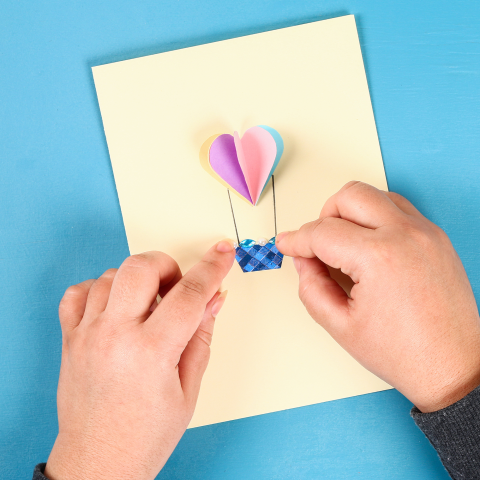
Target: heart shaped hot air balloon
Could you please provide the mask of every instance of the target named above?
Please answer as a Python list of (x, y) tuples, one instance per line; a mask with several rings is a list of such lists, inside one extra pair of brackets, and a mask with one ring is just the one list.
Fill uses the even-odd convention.
[(256, 205), (263, 190), (276, 169), (283, 152), (283, 140), (275, 129), (265, 126), (256, 126), (247, 130), (241, 138), (237, 132), (233, 134), (218, 134), (211, 137), (203, 144), (200, 153), (200, 160), (204, 169), (222, 184), (251, 204)]
[[(245, 201), (254, 206), (258, 203), (260, 197), (271, 177), (274, 188), (274, 180), (273, 175), (283, 153), (284, 146), (282, 138), (277, 131), (270, 127), (261, 125), (249, 128), (241, 138), (238, 133), (230, 134), (217, 134), (206, 140), (200, 151), (200, 161), (204, 169), (230, 191), (232, 191)], [(269, 240), (261, 239), (257, 242), (248, 238), (240, 242), (237, 231), (238, 244), (236, 248), (236, 259), (244, 272), (277, 269), (281, 267), (283, 256), (275, 247), (275, 236)], [(276, 214), (274, 209), (275, 227), (276, 231)]]

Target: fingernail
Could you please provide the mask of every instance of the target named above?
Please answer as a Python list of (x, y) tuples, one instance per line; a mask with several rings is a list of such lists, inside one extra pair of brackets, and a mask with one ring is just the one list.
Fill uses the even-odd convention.
[(283, 232), (279, 234), (276, 237), (275, 243), (277, 243), (281, 241), (289, 232)]
[(211, 315), (215, 318), (217, 316), (221, 309), (224, 303), (228, 293), (228, 290), (225, 290), (218, 296), (216, 301), (212, 307), (211, 311)]
[(300, 274), (301, 261), (300, 260), (298, 257), (293, 257), (293, 263), (295, 267), (298, 274)]
[(150, 308), (149, 311), (152, 312), (156, 309), (161, 299), (161, 298), (158, 294), (157, 296)]
[(228, 253), (234, 250), (234, 241), (231, 239), (224, 239), (218, 243), (216, 247), (217, 251), (224, 253)]

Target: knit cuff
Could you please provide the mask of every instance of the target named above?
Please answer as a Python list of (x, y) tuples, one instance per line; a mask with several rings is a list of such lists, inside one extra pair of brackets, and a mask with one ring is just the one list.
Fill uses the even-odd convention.
[(32, 480), (48, 480), (47, 477), (45, 477), (43, 473), (46, 465), (46, 463), (41, 463), (35, 466)]
[(436, 450), (444, 466), (454, 480), (480, 480), (480, 387), (478, 387), (468, 395), (454, 404), (436, 412), (422, 413), (414, 406), (411, 411), (411, 415), (416, 424), (423, 432)]

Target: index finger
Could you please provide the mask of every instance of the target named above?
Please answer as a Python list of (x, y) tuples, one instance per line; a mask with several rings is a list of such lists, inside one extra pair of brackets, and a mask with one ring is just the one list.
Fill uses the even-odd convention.
[(233, 241), (225, 240), (220, 242), (209, 250), (200, 262), (190, 269), (166, 295), (152, 314), (145, 323), (146, 327), (152, 329), (156, 335), (160, 336), (163, 345), (169, 348), (173, 347), (176, 353), (181, 354), (196, 331), (203, 317), (207, 304), (218, 291), (224, 278), (231, 269), (235, 256)]
[(405, 214), (385, 193), (370, 185), (356, 181), (347, 183), (342, 189), (328, 199), (321, 211), (320, 217), (335, 217), (344, 219), (364, 227), (374, 229), (399, 220)]
[(177, 282), (181, 277), (181, 272), (175, 260), (165, 253), (154, 251), (130, 256), (124, 261), (117, 272), (113, 281), (106, 309), (116, 321), (123, 320), (140, 322), (148, 316), (150, 307), (160, 291), (162, 293), (169, 288), (169, 284)]

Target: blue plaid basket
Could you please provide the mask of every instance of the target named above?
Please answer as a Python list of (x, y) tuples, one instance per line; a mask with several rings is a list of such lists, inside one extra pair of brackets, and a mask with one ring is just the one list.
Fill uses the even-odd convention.
[(253, 240), (249, 239), (243, 240), (236, 248), (236, 260), (242, 269), (243, 272), (250, 272), (275, 269), (280, 269), (282, 265), (283, 255), (278, 250), (275, 245), (275, 237), (274, 237), (264, 245), (259, 244)]

